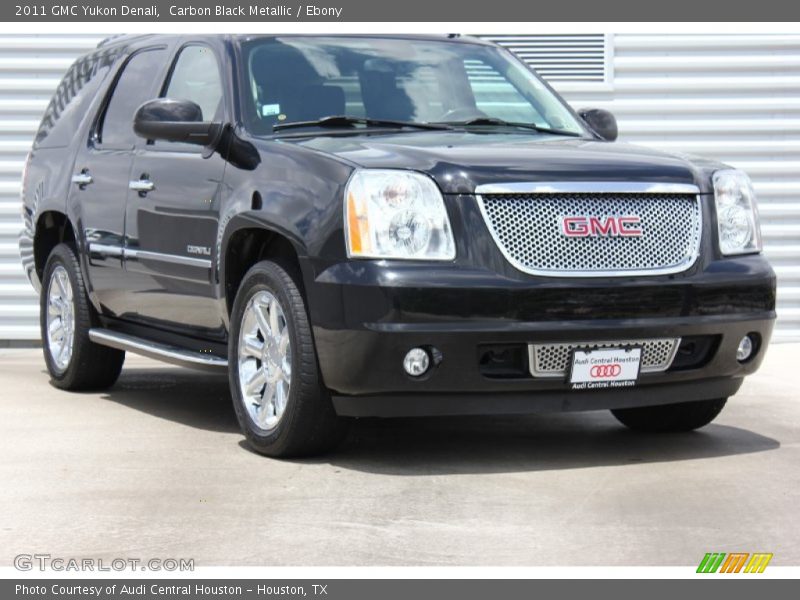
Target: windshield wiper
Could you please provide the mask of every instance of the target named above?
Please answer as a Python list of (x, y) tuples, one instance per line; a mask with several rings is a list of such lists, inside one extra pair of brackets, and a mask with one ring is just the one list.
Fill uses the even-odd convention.
[(279, 131), (289, 129), (308, 127), (336, 128), (347, 127), (351, 127), (355, 125), (395, 127), (400, 128), (411, 128), (427, 130), (449, 130), (453, 127), (444, 123), (433, 123), (413, 122), (397, 120), (379, 119), (367, 118), (343, 115), (337, 115), (333, 116), (329, 116), (316, 120), (279, 123), (273, 125), (273, 131)]
[(451, 126), (488, 126), (509, 127), (533, 130), (538, 132), (577, 137), (582, 137), (581, 133), (565, 130), (554, 129), (540, 126), (531, 123), (517, 122), (510, 122), (499, 118), (489, 117), (478, 117), (462, 121), (451, 121), (443, 122), (443, 124)]

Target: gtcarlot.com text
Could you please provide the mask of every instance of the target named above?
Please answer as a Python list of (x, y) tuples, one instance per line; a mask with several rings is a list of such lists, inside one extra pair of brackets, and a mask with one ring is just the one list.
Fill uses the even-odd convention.
[(194, 559), (178, 558), (151, 558), (147, 559), (133, 558), (114, 558), (110, 559), (67, 557), (53, 556), (49, 554), (40, 553), (38, 554), (20, 554), (14, 557), (14, 566), (18, 571), (47, 570), (61, 572), (101, 572), (146, 571), (189, 572), (194, 571)]

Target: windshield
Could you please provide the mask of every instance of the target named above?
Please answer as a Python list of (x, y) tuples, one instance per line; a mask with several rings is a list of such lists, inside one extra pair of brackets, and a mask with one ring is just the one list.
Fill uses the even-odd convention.
[(506, 123), (530, 124), (543, 129), (575, 135), (586, 132), (558, 97), (523, 64), (499, 48), (487, 45), (430, 40), (353, 37), (288, 37), (251, 38), (242, 43), (244, 78), (246, 82), (244, 114), (246, 126), (255, 134), (272, 134), (274, 125), (318, 120), (331, 116), (345, 116), (378, 121), (466, 124), (472, 127), (502, 127)]

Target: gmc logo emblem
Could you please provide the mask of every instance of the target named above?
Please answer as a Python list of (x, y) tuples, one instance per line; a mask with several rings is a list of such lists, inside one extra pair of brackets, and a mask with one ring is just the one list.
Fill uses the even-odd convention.
[(611, 363), (613, 364), (594, 365), (590, 371), (590, 376), (593, 378), (611, 378), (619, 376), (621, 372), (621, 366), (617, 363)]
[(570, 237), (641, 237), (643, 232), (640, 226), (641, 220), (640, 216), (631, 215), (627, 216), (608, 216), (604, 217), (588, 216), (561, 216), (561, 231), (563, 235)]

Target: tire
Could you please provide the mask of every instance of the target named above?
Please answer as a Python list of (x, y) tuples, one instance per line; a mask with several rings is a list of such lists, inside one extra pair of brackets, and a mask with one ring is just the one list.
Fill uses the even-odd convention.
[(662, 405), (612, 410), (612, 414), (623, 424), (631, 429), (644, 432), (685, 432), (697, 429), (709, 424), (719, 415), (727, 402), (727, 398)]
[(236, 297), (232, 312), (229, 345), (229, 379), (234, 408), (240, 426), (251, 447), (259, 453), (274, 457), (296, 457), (323, 453), (335, 447), (345, 436), (347, 422), (336, 415), (328, 392), (323, 386), (304, 299), (294, 279), (282, 266), (270, 261), (264, 261), (255, 265), (246, 273)]
[[(97, 315), (89, 302), (79, 262), (72, 248), (66, 244), (59, 244), (52, 251), (45, 265), (40, 303), (40, 324), (45, 362), (54, 386), (61, 389), (73, 391), (101, 390), (112, 386), (118, 378), (125, 358), (125, 352), (96, 344), (89, 339), (89, 330), (98, 324)], [(62, 336), (49, 334), (51, 329), (57, 334), (61, 330)]]

